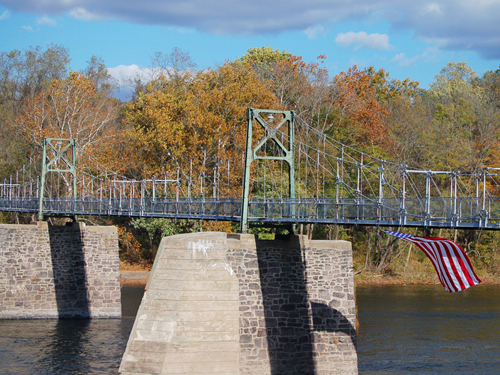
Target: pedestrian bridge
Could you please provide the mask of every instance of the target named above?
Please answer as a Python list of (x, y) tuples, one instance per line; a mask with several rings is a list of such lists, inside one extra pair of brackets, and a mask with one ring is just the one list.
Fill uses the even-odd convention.
[(230, 157), (216, 149), (211, 155), (205, 149), (203, 160), (197, 163), (192, 159), (165, 170), (162, 175), (136, 179), (121, 175), (109, 169), (72, 139), (45, 138), (40, 160), (33, 160), (14, 175), (0, 183), (0, 211), (37, 214), (40, 220), (47, 216), (71, 216), (84, 215), (150, 217), (181, 219), (214, 220), (241, 222), (242, 232), (252, 225), (286, 225), (307, 223), (324, 224), (476, 229), (500, 229), (500, 209), (499, 168), (488, 168), (472, 171), (438, 171), (413, 168), (403, 164), (383, 160), (337, 142), (306, 123), (292, 111), (248, 109), (246, 150), (235, 150)]

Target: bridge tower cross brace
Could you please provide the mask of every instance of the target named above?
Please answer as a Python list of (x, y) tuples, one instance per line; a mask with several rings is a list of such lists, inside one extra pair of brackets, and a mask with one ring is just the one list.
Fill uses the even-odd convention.
[(72, 177), (73, 193), (74, 202), (76, 202), (77, 194), (77, 183), (76, 160), (76, 139), (50, 138), (43, 138), (43, 145), (42, 166), (41, 175), (41, 183), (39, 191), (39, 207), (38, 218), (41, 222), (44, 218), (43, 209), (43, 202), (46, 176), (49, 172), (66, 173), (70, 173)]
[[(285, 161), (289, 167), (289, 196), (291, 203), (291, 213), (293, 218), (295, 215), (295, 206), (293, 202), (295, 198), (295, 173), (294, 160), (295, 162), (294, 147), (295, 130), (294, 127), (294, 111), (282, 111), (262, 109), (247, 108), (247, 127), (245, 167), (243, 179), (243, 192), (241, 214), (241, 233), (247, 233), (249, 225), (248, 220), (249, 209), (250, 177), (251, 165), (254, 160), (278, 160)], [(268, 140), (272, 140), (282, 151), (285, 156), (260, 156), (256, 153), (265, 145)], [(264, 130), (264, 137), (253, 147), (253, 128), (254, 122), (260, 125)], [(284, 124), (288, 124), (288, 148), (278, 139), (277, 132)], [(261, 114), (271, 115), (275, 114), (283, 116), (277, 125), (270, 124), (262, 118)]]

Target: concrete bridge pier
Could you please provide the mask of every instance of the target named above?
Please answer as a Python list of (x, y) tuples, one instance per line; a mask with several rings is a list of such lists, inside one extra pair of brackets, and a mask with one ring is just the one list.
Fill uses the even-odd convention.
[(308, 241), (305, 236), (292, 236), (272, 241), (259, 241), (253, 235), (212, 232), (172, 236), (163, 239), (120, 367), (121, 375), (144, 374), (212, 374), (225, 375), (248, 374), (316, 374), (321, 375), (340, 374), (344, 375), (357, 374), (354, 289), (351, 244), (344, 241)]

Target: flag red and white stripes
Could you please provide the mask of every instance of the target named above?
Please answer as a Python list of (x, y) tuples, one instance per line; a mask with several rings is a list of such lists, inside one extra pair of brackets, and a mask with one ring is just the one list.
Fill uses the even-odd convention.
[(387, 233), (398, 238), (414, 243), (424, 252), (431, 261), (436, 270), (441, 283), (448, 292), (457, 292), (468, 288), (481, 282), (473, 270), (471, 263), (464, 250), (457, 244), (449, 239), (429, 237), (421, 237), (403, 233), (390, 231), (384, 231)]

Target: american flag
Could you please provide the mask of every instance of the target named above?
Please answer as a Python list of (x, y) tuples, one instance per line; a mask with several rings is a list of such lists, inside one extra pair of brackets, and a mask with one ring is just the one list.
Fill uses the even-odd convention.
[(430, 237), (422, 237), (398, 232), (388, 231), (384, 231), (387, 233), (398, 238), (414, 243), (425, 253), (432, 263), (437, 272), (438, 276), (446, 291), (451, 292), (457, 292), (468, 288), (481, 282), (473, 270), (471, 263), (464, 250), (457, 244), (449, 239)]

